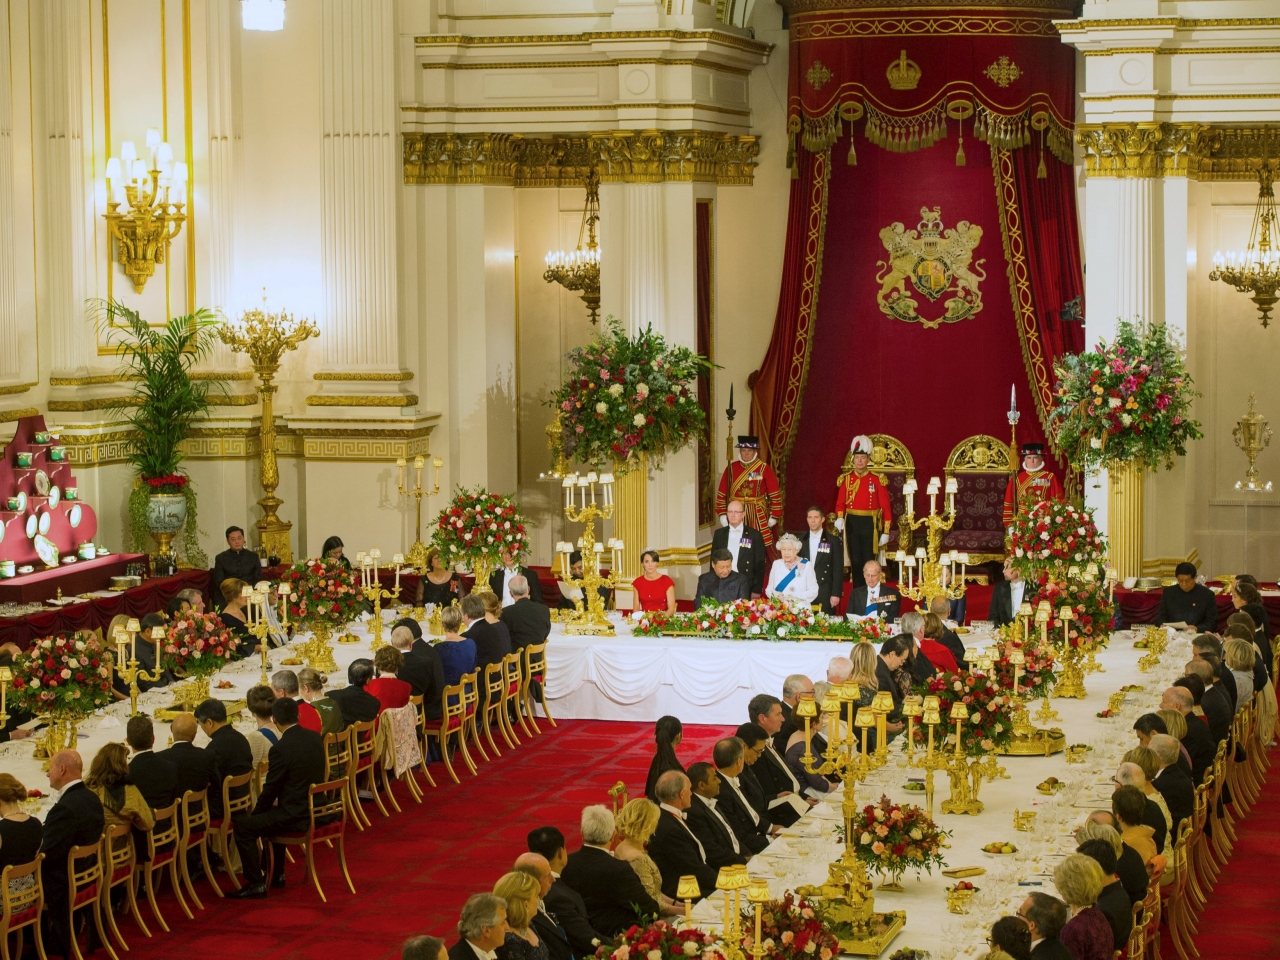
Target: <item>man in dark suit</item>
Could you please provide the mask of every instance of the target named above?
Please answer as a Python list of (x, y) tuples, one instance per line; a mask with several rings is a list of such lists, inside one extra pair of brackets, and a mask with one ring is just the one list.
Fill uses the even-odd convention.
[(503, 567), (493, 572), (489, 579), (490, 588), (503, 602), (504, 607), (510, 605), (515, 601), (509, 590), (511, 580), (518, 576), (525, 577), (529, 588), (529, 596), (535, 603), (543, 604), (544, 600), (540, 581), (536, 572), (516, 562), (516, 557), (509, 558)]
[(105, 823), (103, 808), (99, 798), (82, 783), (82, 759), (76, 750), (62, 750), (51, 759), (47, 776), (50, 787), (61, 795), (44, 819), (41, 849), (45, 856), (41, 869), (45, 901), (45, 925), (49, 953), (66, 957), (72, 956), (72, 936), (68, 906), (68, 856), (72, 847), (96, 844), (101, 838)]
[(188, 791), (208, 790), (208, 802), (212, 811), (213, 798), (220, 795), (221, 783), (216, 756), (209, 750), (195, 747), (193, 742), (198, 728), (194, 715), (183, 714), (173, 719), (170, 730), (174, 745), (158, 754), (158, 758), (172, 765), (176, 775), (175, 799), (181, 800)]
[(216, 555), (210, 585), (210, 591), (217, 609), (221, 610), (225, 603), (220, 588), (223, 581), (227, 579), (238, 579), (252, 585), (262, 578), (262, 563), (257, 554), (245, 547), (245, 535), (243, 529), (236, 526), (226, 528), (225, 535), (228, 549)]
[(140, 714), (129, 719), (126, 728), (126, 740), (131, 749), (132, 755), (129, 765), (130, 782), (134, 784), (152, 809), (161, 809), (173, 803), (177, 786), (177, 774), (172, 764), (153, 751), (154, 741), (154, 727), (150, 717)]
[(1069, 917), (1069, 912), (1065, 903), (1046, 893), (1034, 892), (1020, 905), (1017, 915), (1027, 924), (1031, 934), (1031, 960), (1073, 960), (1072, 952), (1058, 938)]
[(1151, 783), (1163, 797), (1169, 810), (1173, 826), (1171, 838), (1176, 841), (1181, 821), (1192, 817), (1194, 804), (1194, 786), (1190, 777), (1177, 763), (1181, 753), (1177, 739), (1166, 734), (1153, 734), (1148, 743), (1148, 747), (1155, 756), (1160, 768)]
[[(913, 638), (907, 634), (900, 634), (886, 640), (882, 645), (876, 666), (876, 674), (878, 682), (878, 691), (888, 691), (894, 700), (894, 708), (888, 716), (886, 729), (889, 734), (897, 734), (903, 727), (901, 720), (901, 710), (904, 698), (898, 685), (893, 678), (893, 671), (900, 669), (907, 661), (913, 646)], [(869, 746), (874, 740), (875, 731), (871, 730), (868, 742)]]
[(1236, 708), (1238, 693), (1234, 676), (1223, 662), (1223, 652), (1221, 640), (1213, 634), (1200, 634), (1193, 638), (1192, 643), (1193, 659), (1202, 660), (1211, 666), (1223, 692), (1228, 697), (1233, 717)]
[[(752, 769), (764, 792), (771, 821), (786, 826), (795, 821), (801, 813), (787, 798), (793, 795), (800, 796), (802, 788), (774, 746), (771, 738), (780, 730), (783, 722), (780, 700), (767, 694), (758, 694), (750, 701), (748, 709), (750, 722), (765, 734), (764, 747)], [(739, 727), (739, 735), (750, 746), (743, 733)]]
[(704, 762), (697, 762), (690, 765), (687, 772), (692, 788), (691, 802), (686, 812), (685, 820), (690, 830), (702, 845), (707, 864), (715, 869), (732, 864), (745, 864), (754, 852), (742, 846), (720, 809), (719, 798), (723, 788), (714, 765)]
[(727, 549), (732, 557), (732, 570), (745, 576), (749, 582), (752, 598), (757, 598), (762, 594), (768, 569), (768, 564), (764, 538), (761, 532), (745, 524), (745, 511), (741, 502), (734, 500), (727, 505), (726, 513), (727, 525), (718, 528), (713, 534), (712, 549)]
[[(281, 833), (306, 831), (310, 820), (310, 787), (323, 781), (326, 764), (325, 749), (321, 735), (298, 725), (298, 709), (296, 701), (278, 698), (272, 706), (272, 721), (280, 733), (279, 741), (271, 747), (268, 756), (269, 770), (253, 812), (234, 818), (234, 835), (241, 858), (245, 882), (240, 890), (228, 892), (226, 896), (242, 899), (262, 899), (268, 895), (256, 840)], [(271, 887), (283, 889), (285, 861), (283, 845), (273, 845)]]
[(719, 871), (708, 862), (706, 851), (686, 821), (686, 812), (692, 802), (690, 778), (680, 771), (668, 771), (659, 777), (655, 791), (661, 811), (656, 829), (648, 845), (648, 852), (662, 876), (662, 893), (668, 897), (675, 898), (680, 876), (696, 876), (703, 897), (708, 896), (714, 891)]
[(507, 910), (502, 899), (490, 893), (480, 893), (470, 896), (463, 907), (457, 927), (460, 935), (459, 941), (448, 949), (449, 960), (485, 960), (493, 956), (493, 952), (504, 943), (507, 931)]
[(1003, 626), (1013, 622), (1023, 601), (1031, 599), (1026, 590), (1026, 583), (1021, 573), (1013, 564), (1012, 559), (1005, 559), (1003, 569), (1004, 579), (994, 584), (988, 617), (996, 626)]
[[(793, 674), (784, 679), (780, 707), (785, 721), (773, 739), (774, 748), (781, 754), (785, 754), (786, 747), (791, 735), (798, 730), (803, 730), (803, 724), (793, 717), (793, 709), (802, 695), (813, 695), (814, 685), (810, 678), (802, 674)], [(824, 736), (811, 726), (811, 739), (812, 751), (817, 755), (823, 754), (828, 747)], [(828, 682), (833, 679), (828, 673)]]
[(546, 642), (551, 629), (550, 610), (545, 604), (531, 599), (529, 581), (523, 576), (514, 578), (508, 586), (514, 602), (503, 609), (499, 619), (508, 627), (513, 651), (521, 651), (530, 644), (540, 644)]
[(847, 612), (861, 616), (879, 616), (887, 622), (899, 619), (901, 602), (897, 590), (891, 589), (883, 582), (883, 570), (877, 560), (868, 560), (863, 567), (862, 574), (865, 584), (852, 589)]
[(425, 715), (428, 720), (440, 719), (442, 708), (441, 697), (444, 685), (444, 674), (438, 651), (419, 637), (415, 639), (412, 629), (402, 621), (393, 626), (390, 637), (391, 644), (402, 653), (403, 663), (397, 677), (411, 685), (413, 695), (422, 695)]
[(476, 647), (476, 661), (479, 679), (483, 681), (484, 667), (492, 663), (499, 663), (504, 657), (512, 652), (509, 634), (499, 629), (498, 625), (489, 623), (485, 618), (484, 606), (479, 596), (473, 593), (463, 598), (460, 605), (466, 628), (463, 635), (473, 640)]
[(554, 881), (549, 861), (539, 853), (527, 852), (518, 856), (513, 866), (513, 871), (527, 873), (539, 882), (539, 901), (538, 910), (530, 920), (530, 925), (540, 940), (546, 944), (550, 960), (572, 960), (573, 952), (565, 930), (547, 908), (545, 901)]
[(364, 688), (373, 679), (374, 669), (372, 661), (366, 658), (359, 658), (352, 661), (348, 668), (348, 686), (331, 691), (328, 696), (338, 707), (342, 715), (343, 727), (349, 726), (353, 723), (364, 723), (376, 719), (381, 709), (380, 701)]
[(758, 812), (748, 798), (742, 776), (745, 768), (745, 749), (741, 740), (735, 736), (719, 740), (713, 749), (713, 759), (722, 785), (716, 806), (717, 810), (732, 829), (739, 843), (739, 848), (751, 854), (758, 853), (768, 845), (771, 832), (780, 829), (772, 824), (765, 813)]
[(712, 549), (710, 560), (710, 571), (699, 576), (694, 601), (695, 609), (709, 601), (719, 604), (727, 603), (741, 599), (751, 599), (751, 583), (744, 575), (733, 570), (733, 556), (727, 548)]
[(1184, 665), (1185, 678), (1195, 677), (1199, 679), (1204, 689), (1200, 699), (1200, 704), (1215, 742), (1223, 742), (1229, 735), (1234, 715), (1234, 711), (1228, 695), (1217, 677), (1211, 664), (1202, 659), (1193, 659)]
[(817, 601), (824, 613), (834, 614), (842, 599), (844, 581), (843, 576), (844, 552), (842, 538), (824, 531), (824, 512), (818, 506), (811, 506), (806, 513), (807, 531), (797, 535), (801, 542), (799, 556), (811, 563), (818, 585)]
[(1181, 562), (1175, 568), (1176, 584), (1164, 589), (1155, 619), (1156, 626), (1171, 623), (1184, 623), (1198, 633), (1216, 632), (1218, 628), (1218, 614), (1217, 597), (1209, 588), (1196, 582), (1197, 569), (1193, 563)]
[(612, 938), (643, 918), (661, 915), (661, 906), (647, 894), (637, 875), (628, 863), (615, 858), (609, 848), (614, 832), (614, 817), (607, 807), (597, 805), (584, 808), (581, 823), (582, 847), (569, 856), (561, 875), (561, 880), (581, 896), (590, 924), (604, 938)]
[(543, 906), (564, 931), (576, 958), (584, 958), (594, 954), (597, 944), (602, 938), (589, 922), (583, 897), (560, 879), (568, 859), (564, 835), (557, 827), (545, 826), (529, 831), (527, 842), (530, 852), (541, 855), (549, 862), (552, 879), (550, 889), (543, 896)]
[(1212, 767), (1216, 752), (1216, 744), (1207, 724), (1193, 714), (1193, 698), (1189, 690), (1181, 687), (1170, 687), (1164, 692), (1159, 709), (1172, 709), (1182, 713), (1186, 721), (1187, 733), (1182, 739), (1182, 743), (1190, 756), (1192, 768), (1191, 775), (1193, 781), (1197, 786), (1202, 783), (1206, 771)]
[[(252, 750), (246, 737), (228, 723), (225, 705), (220, 701), (212, 698), (199, 703), (194, 712), (194, 717), (200, 728), (210, 740), (206, 751), (214, 756), (220, 778), (238, 777), (253, 772)], [(216, 794), (212, 791), (209, 798), (210, 819), (220, 820), (223, 814), (222, 785), (220, 781)], [(232, 799), (238, 799), (250, 791), (247, 783), (232, 794)]]

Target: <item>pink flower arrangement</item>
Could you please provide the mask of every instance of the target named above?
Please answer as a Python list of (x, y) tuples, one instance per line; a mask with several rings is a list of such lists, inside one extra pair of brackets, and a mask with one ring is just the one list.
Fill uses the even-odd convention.
[(363, 598), (356, 582), (354, 572), (338, 561), (326, 558), (297, 561), (283, 576), (281, 581), (288, 584), (295, 597), (289, 606), (290, 618), (305, 626), (323, 622), (333, 627), (344, 626), (359, 615)]
[(449, 505), (443, 509), (437, 520), (433, 544), (438, 547), (447, 566), (462, 562), (470, 564), (477, 560), (487, 560), (494, 566), (502, 564), (507, 558), (518, 559), (528, 548), (528, 535), (524, 519), (510, 496), (487, 492), (482, 486), (472, 490), (460, 488)]
[(639, 636), (690, 635), (711, 639), (781, 640), (826, 639), (858, 641), (864, 640), (879, 641), (889, 636), (892, 631), (878, 619), (851, 622), (808, 610), (796, 608), (777, 598), (762, 598), (755, 600), (737, 600), (723, 605), (707, 604), (696, 611), (671, 614), (661, 611), (646, 611), (635, 627), (634, 633)]
[(865, 805), (851, 821), (856, 856), (871, 868), (885, 874), (900, 875), (908, 869), (931, 871), (934, 865), (943, 866), (945, 862), (941, 852), (944, 840), (951, 833), (943, 830), (918, 806), (896, 803), (883, 795), (878, 803)]
[(101, 643), (92, 632), (56, 635), (37, 640), (30, 648), (18, 654), (13, 661), (13, 678), (8, 700), (11, 706), (33, 714), (45, 714), (63, 712), (86, 716), (99, 707), (111, 703), (111, 662)]
[(215, 673), (231, 660), (238, 651), (241, 643), (216, 614), (203, 614), (189, 611), (178, 616), (169, 624), (165, 638), (160, 645), (158, 663), (177, 674), (193, 677), (208, 676)]

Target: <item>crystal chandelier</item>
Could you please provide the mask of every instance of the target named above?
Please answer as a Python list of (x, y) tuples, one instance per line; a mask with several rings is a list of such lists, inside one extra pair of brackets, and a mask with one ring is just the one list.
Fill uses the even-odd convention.
[(1269, 326), (1269, 316), (1278, 299), (1277, 290), (1280, 286), (1280, 253), (1272, 248), (1271, 232), (1277, 226), (1275, 198), (1273, 188), (1273, 171), (1264, 157), (1259, 169), (1260, 188), (1247, 249), (1243, 252), (1230, 251), (1224, 256), (1220, 251), (1213, 257), (1214, 269), (1208, 276), (1211, 281), (1221, 280), (1233, 286), (1239, 292), (1252, 294), (1251, 299), (1258, 307), (1263, 327)]
[(599, 176), (593, 167), (585, 177), (586, 201), (577, 246), (572, 252), (552, 251), (546, 255), (547, 268), (543, 279), (550, 283), (558, 283), (571, 291), (581, 291), (581, 298), (588, 308), (591, 323), (597, 323), (600, 303), (600, 254), (596, 231), (599, 218)]
[(120, 157), (111, 157), (106, 165), (107, 211), (104, 216), (107, 221), (109, 235), (116, 240), (118, 262), (133, 282), (136, 292), (141, 293), (147, 280), (154, 274), (156, 264), (164, 263), (170, 244), (178, 235), (186, 218), (188, 168), (185, 162), (174, 162), (172, 147), (161, 141), (160, 131), (156, 127), (147, 130), (145, 145), (150, 153), (150, 165), (139, 158), (133, 141), (122, 142)]

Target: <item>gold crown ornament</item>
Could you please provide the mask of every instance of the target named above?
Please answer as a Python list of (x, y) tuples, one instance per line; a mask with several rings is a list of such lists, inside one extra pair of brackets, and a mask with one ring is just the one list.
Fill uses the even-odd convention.
[(890, 64), (885, 73), (891, 88), (895, 90), (915, 90), (922, 75), (922, 70), (915, 62), (908, 59), (905, 50), (901, 51), (899, 59)]

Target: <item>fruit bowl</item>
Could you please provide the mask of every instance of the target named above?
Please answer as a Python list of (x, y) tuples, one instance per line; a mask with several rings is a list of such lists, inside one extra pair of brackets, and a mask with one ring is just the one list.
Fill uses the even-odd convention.
[(1042, 794), (1051, 795), (1064, 788), (1066, 784), (1057, 778), (1051, 776), (1037, 785), (1036, 790)]
[(1008, 842), (994, 842), (982, 846), (982, 852), (987, 855), (994, 857), (1014, 855), (1017, 851), (1016, 845)]
[(925, 792), (926, 788), (924, 783), (914, 781), (910, 781), (903, 785), (902, 790), (910, 792)]

